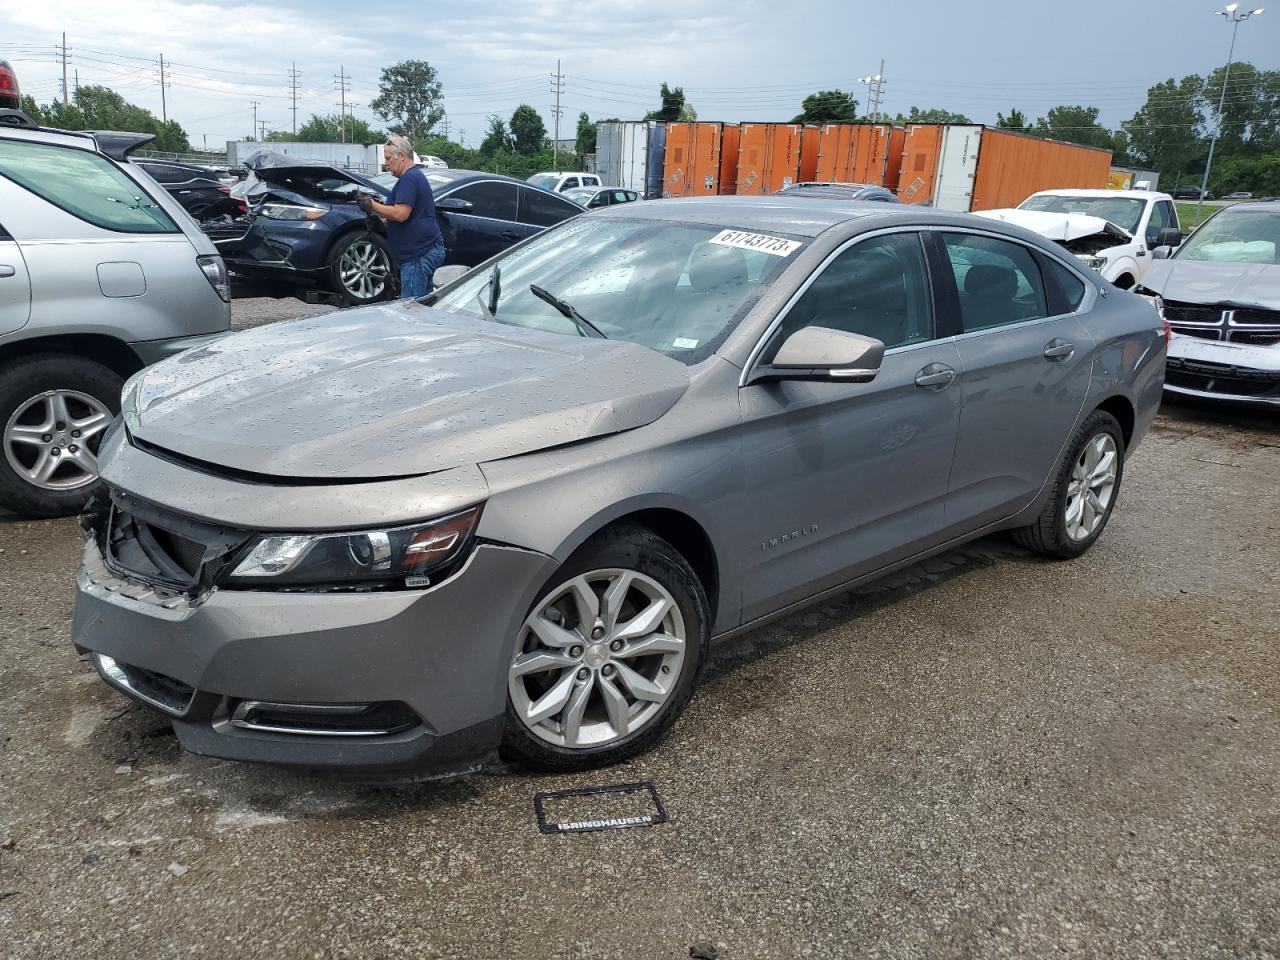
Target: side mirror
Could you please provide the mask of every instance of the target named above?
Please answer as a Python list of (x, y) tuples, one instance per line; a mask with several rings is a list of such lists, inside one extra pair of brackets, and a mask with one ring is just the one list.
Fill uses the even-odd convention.
[(770, 364), (760, 364), (753, 371), (747, 383), (782, 380), (815, 380), (863, 383), (873, 380), (878, 373), (884, 356), (885, 344), (877, 339), (821, 326), (809, 326), (796, 331), (786, 338)]
[(469, 201), (458, 198), (447, 197), (436, 201), (436, 210), (440, 212), (463, 213), (470, 213), (473, 209), (473, 204)]
[(1174, 251), (1174, 247), (1166, 246), (1157, 246), (1152, 249), (1152, 256), (1154, 260), (1165, 260), (1170, 259)]
[(1176, 248), (1182, 243), (1183, 237), (1181, 231), (1175, 227), (1165, 227), (1160, 230), (1156, 242), (1156, 247), (1167, 247)]
[(434, 289), (438, 290), (459, 280), (470, 272), (471, 268), (464, 265), (447, 265), (436, 269), (433, 278)]

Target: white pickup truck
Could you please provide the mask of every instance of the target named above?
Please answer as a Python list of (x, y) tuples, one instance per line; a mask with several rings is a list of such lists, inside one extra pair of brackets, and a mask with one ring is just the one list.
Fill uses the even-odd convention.
[(1122, 289), (1130, 289), (1142, 280), (1152, 261), (1152, 251), (1158, 246), (1177, 246), (1182, 240), (1175, 206), (1169, 194), (1143, 190), (1059, 189), (1035, 193), (1017, 208), (980, 211), (978, 215), (1022, 226), (1059, 243), (1106, 279)]

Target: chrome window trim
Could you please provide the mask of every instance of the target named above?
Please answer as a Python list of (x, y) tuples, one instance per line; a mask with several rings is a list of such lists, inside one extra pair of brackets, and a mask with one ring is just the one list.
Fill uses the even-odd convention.
[[(752, 372), (756, 366), (765, 347), (795, 305), (813, 283), (830, 265), (833, 261), (851, 247), (861, 242), (881, 236), (902, 233), (922, 234), (927, 227), (918, 224), (882, 228), (857, 235), (846, 240), (824, 258), (780, 309), (751, 350), (743, 366), (739, 381), (739, 389), (747, 386)], [(936, 337), (918, 344), (908, 344), (886, 350), (886, 356), (900, 349), (939, 342)], [(923, 247), (922, 237), (922, 256), (928, 270), (928, 253)], [(932, 294), (933, 286), (931, 278), (930, 289)], [(934, 321), (936, 333), (936, 315)]]

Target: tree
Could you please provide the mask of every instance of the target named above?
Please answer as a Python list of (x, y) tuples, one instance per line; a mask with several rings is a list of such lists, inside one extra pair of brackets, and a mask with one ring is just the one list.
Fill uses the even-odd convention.
[(692, 106), (687, 103), (682, 87), (670, 88), (667, 83), (663, 82), (660, 89), (660, 108), (647, 114), (644, 119), (668, 122), (696, 120), (697, 115)]
[(1198, 75), (1187, 75), (1177, 82), (1171, 78), (1149, 88), (1146, 101), (1130, 120), (1121, 125), (1128, 137), (1130, 154), (1140, 163), (1169, 176), (1191, 171), (1203, 165), (1208, 145), (1201, 133), (1204, 122), (1204, 114), (1201, 107), (1204, 82)]
[(34, 121), (39, 125), (47, 125), (44, 112), (40, 107), (37, 101), (31, 95), (23, 95), (21, 102), (21, 109), (25, 113)]
[(1224, 67), (1216, 69), (1205, 81), (1203, 97), (1206, 116), (1216, 119), (1219, 99), (1223, 98), (1222, 124), (1216, 151), (1226, 155), (1262, 153), (1274, 153), (1280, 142), (1280, 71), (1260, 71), (1247, 61), (1231, 64), (1223, 99)]
[(1052, 108), (1047, 112), (1047, 116), (1039, 118), (1031, 132), (1038, 136), (1084, 145), (1112, 149), (1114, 145), (1114, 136), (1098, 122), (1099, 108), (1094, 107), (1062, 105)]
[(1025, 115), (1017, 108), (1013, 108), (1007, 116), (1002, 113), (997, 113), (997, 127), (1004, 129), (1019, 130), (1026, 130), (1030, 125)]
[(515, 150), (524, 155), (532, 155), (542, 148), (547, 133), (542, 118), (532, 106), (522, 103), (513, 113), (508, 126)]
[(379, 86), (379, 95), (368, 104), (382, 119), (393, 122), (391, 128), (394, 132), (405, 134), (412, 141), (429, 136), (433, 128), (444, 116), (441, 85), (436, 70), (426, 60), (405, 60), (382, 70)]
[(511, 150), (513, 146), (511, 137), (505, 121), (496, 114), (490, 114), (488, 118), (489, 126), (479, 148), (480, 154), (486, 157), (492, 157), (499, 153)]
[(267, 141), (333, 142), (378, 143), (385, 141), (385, 132), (371, 128), (367, 122), (349, 115), (344, 118), (339, 114), (317, 115), (313, 114), (299, 129), (296, 135), (286, 131), (273, 131), (265, 137)]
[(583, 111), (578, 117), (576, 132), (576, 151), (579, 156), (596, 152), (596, 144), (597, 128), (596, 124), (591, 122), (587, 113)]
[(119, 93), (101, 85), (84, 85), (75, 90), (72, 103), (66, 104), (56, 100), (42, 107), (24, 97), (24, 105), (34, 106), (39, 116), (39, 121), (50, 126), (70, 130), (113, 130), (152, 134), (156, 139), (148, 146), (152, 149), (171, 152), (187, 152), (191, 148), (186, 133), (177, 121), (163, 122), (148, 110), (126, 101)]
[(932, 108), (925, 110), (912, 106), (907, 116), (900, 113), (893, 119), (893, 123), (900, 125), (908, 123), (929, 123), (942, 124), (947, 123), (968, 124), (972, 122), (967, 116), (938, 108)]
[(828, 91), (822, 91), (805, 97), (802, 103), (802, 112), (792, 119), (793, 123), (853, 122), (856, 118), (858, 105), (852, 94), (836, 89)]

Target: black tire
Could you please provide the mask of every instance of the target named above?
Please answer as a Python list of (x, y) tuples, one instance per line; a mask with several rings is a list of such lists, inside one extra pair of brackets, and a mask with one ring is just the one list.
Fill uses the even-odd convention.
[[(1088, 416), (1079, 426), (1068, 445), (1050, 496), (1037, 520), (1030, 525), (1010, 531), (1013, 537), (1021, 546), (1042, 554), (1060, 559), (1076, 558), (1086, 552), (1102, 534), (1118, 500), (1124, 471), (1125, 451), (1123, 431), (1118, 421), (1108, 412), (1097, 410)], [(1109, 434), (1115, 442), (1117, 457), (1115, 484), (1100, 523), (1088, 537), (1077, 541), (1068, 535), (1066, 527), (1067, 494), (1073, 467), (1084, 452), (1086, 445), (1104, 433)]]
[(685, 623), (686, 649), (678, 680), (660, 709), (641, 729), (601, 747), (568, 748), (544, 741), (532, 732), (518, 716), (508, 692), (506, 725), (501, 750), (503, 757), (535, 769), (550, 771), (584, 770), (614, 764), (646, 750), (662, 737), (687, 705), (708, 651), (711, 616), (706, 593), (689, 563), (674, 547), (642, 526), (621, 523), (596, 535), (579, 548), (544, 586), (530, 612), (540, 606), (553, 591), (573, 578), (599, 569), (617, 568), (637, 571), (660, 583), (673, 597)]
[[(379, 234), (365, 230), (355, 230), (339, 238), (330, 251), (327, 261), (331, 288), (347, 305), (358, 306), (394, 298), (398, 285), (394, 263), (386, 240)], [(347, 286), (342, 275), (341, 261), (352, 247), (362, 243), (370, 243), (375, 249), (385, 271), (385, 280), (379, 289), (370, 295), (363, 295)]]
[[(22, 357), (0, 366), (0, 447), (5, 446), (4, 434), (12, 417), (31, 400), (48, 391), (71, 390), (93, 397), (113, 414), (119, 414), (122, 378), (110, 369), (96, 362), (72, 355), (48, 353)], [(63, 491), (44, 489), (33, 484), (15, 470), (5, 450), (0, 448), (0, 505), (26, 517), (55, 517), (75, 514), (81, 511), (98, 486), (97, 482)], [(86, 444), (95, 454), (102, 435), (100, 433)]]

